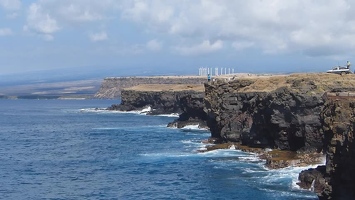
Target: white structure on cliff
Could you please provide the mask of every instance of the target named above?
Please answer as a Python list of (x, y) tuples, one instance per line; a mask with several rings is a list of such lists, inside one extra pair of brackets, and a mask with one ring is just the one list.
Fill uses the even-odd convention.
[(234, 74), (234, 68), (219, 68), (217, 67), (213, 69), (214, 68), (200, 67), (199, 70), (198, 75), (201, 76), (208, 76), (209, 73), (211, 75), (209, 76), (214, 76), (227, 75)]

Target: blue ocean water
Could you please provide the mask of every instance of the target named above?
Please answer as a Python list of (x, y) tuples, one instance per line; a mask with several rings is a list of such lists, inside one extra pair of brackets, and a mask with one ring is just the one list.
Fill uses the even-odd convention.
[(245, 153), (235, 150), (219, 150), (203, 153), (197, 151), (205, 146), (200, 142), (211, 135), (206, 131), (200, 130), (183, 130), (167, 128), (166, 124), (175, 118), (164, 116), (149, 116), (130, 113), (109, 112), (95, 109), (108, 107), (116, 101), (102, 100), (0, 100), (0, 175), (1, 179), (0, 192), (0, 199), (252, 199), (273, 200), (318, 199), (312, 192), (299, 189), (296, 184), (299, 171), (307, 168), (288, 168), (280, 170), (268, 170), (263, 167), (264, 162), (259, 160), (255, 155)]

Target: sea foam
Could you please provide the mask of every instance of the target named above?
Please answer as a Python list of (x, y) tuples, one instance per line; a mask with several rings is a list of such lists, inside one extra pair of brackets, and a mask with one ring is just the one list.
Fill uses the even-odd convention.
[(131, 114), (135, 114), (146, 115), (152, 110), (151, 107), (147, 107), (141, 110), (124, 111), (112, 110), (108, 110), (105, 108), (88, 108), (80, 109), (80, 112), (89, 113), (120, 113), (124, 114), (126, 113)]

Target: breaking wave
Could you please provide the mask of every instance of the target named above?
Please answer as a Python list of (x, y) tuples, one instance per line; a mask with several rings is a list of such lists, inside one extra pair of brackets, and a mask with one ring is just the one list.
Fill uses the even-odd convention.
[(90, 108), (80, 109), (80, 112), (89, 113), (122, 113), (137, 114), (144, 115), (148, 114), (152, 110), (150, 106), (146, 107), (141, 110), (125, 111), (109, 110), (105, 108)]

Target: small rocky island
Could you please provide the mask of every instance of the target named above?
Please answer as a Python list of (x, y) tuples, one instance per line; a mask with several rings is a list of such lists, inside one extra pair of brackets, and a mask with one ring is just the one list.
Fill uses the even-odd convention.
[[(145, 85), (124, 89), (122, 93), (122, 101), (120, 105), (114, 105), (109, 109), (117, 109), (124, 110), (139, 109), (149, 105), (153, 109), (151, 114), (172, 113), (179, 113), (180, 117), (169, 126), (181, 127), (190, 123), (206, 124), (211, 132), (211, 142), (227, 148), (232, 145), (246, 151), (259, 152), (266, 161), (267, 167), (276, 168), (291, 166), (299, 166), (317, 163), (322, 159), (321, 155), (326, 154), (326, 165), (314, 169), (310, 169), (300, 173), (299, 182), (300, 187), (308, 189), (312, 186), (320, 199), (355, 199), (354, 147), (353, 140), (355, 121), (354, 101), (355, 75), (349, 75), (323, 74), (316, 73), (312, 74), (297, 74), (285, 75), (217, 77), (202, 85), (168, 85)], [(275, 150), (265, 154), (262, 150), (268, 148)], [(210, 149), (218, 148), (216, 145)]]

